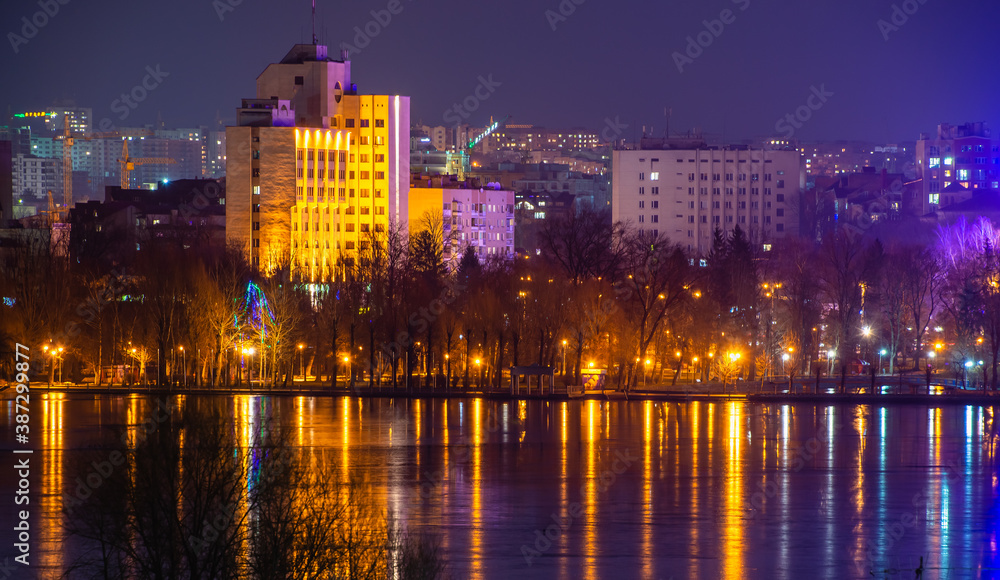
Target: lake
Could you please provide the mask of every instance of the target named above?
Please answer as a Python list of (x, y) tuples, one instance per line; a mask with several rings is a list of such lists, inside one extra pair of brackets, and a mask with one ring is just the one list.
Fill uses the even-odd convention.
[[(454, 578), (652, 578), (871, 578), (912, 578), (923, 556), (923, 578), (973, 578), (999, 576), (997, 426), (993, 406), (876, 406), (721, 402), (581, 401), (234, 396), (175, 396), (170, 401), (179, 407), (206, 406), (225, 409), (245, 438), (268, 419), (288, 429), (295, 445), (322, 451), (322, 468), (367, 483), (382, 507), (400, 521), (438, 536)], [(133, 431), (156, 414), (156, 397), (35, 393), (31, 404), (31, 517), (34, 574), (15, 567), (16, 577), (56, 577), (72, 558), (72, 548), (63, 546), (61, 505), (78, 483), (65, 470), (73, 456), (125, 427)], [(0, 520), (16, 522), (14, 453), (7, 452), (0, 473)], [(14, 449), (14, 402), (3, 398), (4, 449)], [(13, 560), (14, 533), (4, 525), (0, 553)]]

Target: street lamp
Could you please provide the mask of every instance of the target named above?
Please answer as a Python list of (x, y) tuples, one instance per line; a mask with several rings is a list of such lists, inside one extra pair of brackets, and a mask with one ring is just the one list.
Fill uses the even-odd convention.
[(565, 377), (565, 353), (567, 344), (567, 340), (563, 339), (565, 340), (562, 340), (562, 373)]
[(648, 358), (645, 361), (645, 365), (643, 381), (643, 385), (645, 388), (646, 382), (646, 376), (649, 372), (648, 368), (651, 362)]
[(302, 376), (302, 381), (305, 382), (305, 378), (303, 362), (303, 354), (304, 344), (298, 344), (299, 355), (299, 359), (300, 373)]
[(879, 371), (881, 375), (883, 373), (882, 364), (882, 358), (887, 354), (887, 350), (883, 348), (879, 352)]
[(183, 346), (181, 345), (179, 349), (182, 355), (182, 373), (184, 377), (184, 387), (186, 388), (187, 384), (186, 365), (186, 354)]

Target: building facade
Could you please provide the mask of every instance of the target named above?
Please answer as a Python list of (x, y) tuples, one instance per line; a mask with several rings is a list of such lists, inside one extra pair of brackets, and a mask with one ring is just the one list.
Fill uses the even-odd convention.
[(296, 45), (279, 63), (269, 65), (257, 80), (257, 99), (245, 99), (237, 114), (237, 125), (226, 129), (227, 196), (226, 225), (227, 241), (244, 248), (251, 263), (267, 273), (287, 264), (301, 279), (320, 281), (334, 275), (340, 262), (389, 229), (393, 223), (406, 224), (410, 149), (409, 97), (385, 95), (360, 95), (351, 80), (350, 61), (329, 59), (325, 45)]
[(409, 231), (414, 232), (424, 229), (440, 220), (445, 263), (454, 268), (467, 247), (472, 247), (481, 261), (492, 257), (511, 259), (515, 258), (514, 243), (515, 226), (514, 211), (515, 196), (513, 191), (500, 189), (495, 186), (480, 188), (471, 187), (467, 182), (451, 181), (446, 176), (414, 181), (410, 189), (409, 214)]
[(613, 220), (626, 222), (645, 233), (665, 235), (694, 254), (704, 256), (712, 249), (714, 229), (730, 231), (738, 226), (756, 240), (763, 242), (797, 233), (799, 224), (798, 212), (801, 194), (805, 186), (804, 165), (798, 150), (774, 150), (726, 147), (673, 147), (669, 139), (653, 143), (643, 142), (643, 148), (613, 151), (612, 210)]
[(942, 206), (942, 193), (956, 183), (969, 190), (986, 189), (1000, 189), (1000, 140), (992, 139), (990, 130), (985, 123), (968, 123), (960, 126), (942, 124), (938, 126), (936, 136), (921, 134), (916, 146), (917, 177), (922, 180), (923, 194), (923, 214), (935, 211)]

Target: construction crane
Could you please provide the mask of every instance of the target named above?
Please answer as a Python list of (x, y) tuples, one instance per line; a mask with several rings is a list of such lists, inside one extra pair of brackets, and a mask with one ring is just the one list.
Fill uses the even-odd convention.
[[(72, 158), (72, 150), (76, 140), (110, 139), (123, 138), (127, 136), (152, 136), (153, 132), (148, 129), (134, 129), (130, 130), (87, 134), (70, 131), (69, 115), (64, 114), (63, 132), (52, 139), (62, 142), (63, 166), (63, 205), (59, 213), (68, 212), (73, 203), (72, 180), (73, 163)], [(50, 222), (57, 221), (56, 217), (50, 216)]]
[(175, 160), (171, 158), (159, 158), (155, 157), (143, 158), (133, 158), (129, 156), (128, 149), (128, 139), (124, 139), (123, 144), (122, 156), (119, 160), (121, 167), (121, 189), (129, 189), (131, 171), (134, 170), (136, 166), (146, 164), (174, 164)]

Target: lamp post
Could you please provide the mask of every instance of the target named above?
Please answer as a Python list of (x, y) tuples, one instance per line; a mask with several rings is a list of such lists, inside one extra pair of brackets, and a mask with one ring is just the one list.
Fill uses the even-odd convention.
[(882, 361), (883, 357), (887, 354), (887, 350), (883, 348), (879, 352), (879, 372), (880, 374), (884, 374), (884, 372), (882, 366)]
[(299, 356), (299, 361), (300, 373), (302, 377), (302, 381), (305, 382), (305, 376), (303, 362), (303, 354), (304, 344), (298, 344)]
[(649, 366), (651, 362), (648, 358), (644, 361), (645, 367), (644, 369), (643, 384), (644, 389), (646, 385), (647, 375), (649, 371)]
[(186, 353), (182, 344), (179, 348), (182, 355), (182, 374), (184, 378), (184, 386), (186, 389), (187, 385), (186, 362)]
[(562, 360), (561, 373), (565, 378), (565, 354), (566, 352), (567, 340), (563, 339), (562, 342)]

